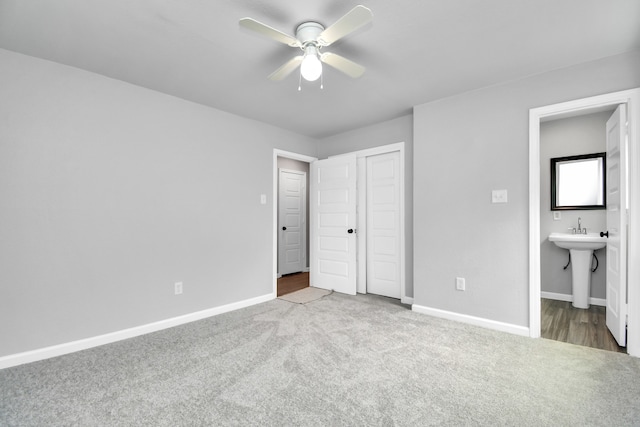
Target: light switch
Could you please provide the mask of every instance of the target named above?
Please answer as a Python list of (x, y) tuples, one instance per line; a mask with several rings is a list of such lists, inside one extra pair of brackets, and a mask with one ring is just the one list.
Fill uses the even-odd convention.
[(264, 205), (267, 203), (267, 198), (266, 194), (261, 194), (260, 197), (260, 202), (263, 206)]
[(502, 189), (504, 190), (493, 190), (492, 193), (492, 203), (507, 203), (508, 201), (508, 194), (506, 189)]
[(553, 214), (553, 220), (556, 221), (561, 220), (561, 212), (559, 211), (554, 211)]

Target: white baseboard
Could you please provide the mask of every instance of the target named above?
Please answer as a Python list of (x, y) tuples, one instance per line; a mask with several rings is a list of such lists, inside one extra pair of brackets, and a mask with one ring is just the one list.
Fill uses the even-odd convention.
[(404, 304), (409, 305), (413, 305), (413, 297), (402, 297), (401, 299), (401, 303)]
[(38, 349), (6, 356), (0, 357), (0, 369), (16, 366), (83, 350), (146, 334), (192, 322), (269, 301), (275, 299), (274, 293), (269, 294), (225, 305), (204, 310), (131, 328), (93, 337)]
[[(572, 302), (573, 300), (572, 295), (541, 291), (541, 298), (561, 301)], [(606, 307), (606, 299), (590, 297), (589, 302), (591, 305), (602, 306)]]
[(549, 292), (541, 291), (540, 294), (541, 298), (549, 299), (553, 300), (571, 302), (572, 300), (572, 295), (568, 294), (564, 294)]
[(492, 329), (517, 335), (529, 337), (529, 328), (524, 326), (520, 326), (492, 320), (443, 310), (414, 304), (412, 306), (412, 310), (419, 313), (469, 324), (489, 329)]

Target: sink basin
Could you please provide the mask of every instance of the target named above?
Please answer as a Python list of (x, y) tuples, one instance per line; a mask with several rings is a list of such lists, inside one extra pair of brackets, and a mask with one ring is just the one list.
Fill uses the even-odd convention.
[(600, 237), (599, 233), (578, 234), (564, 233), (551, 233), (549, 236), (549, 241), (553, 242), (559, 247), (571, 250), (595, 250), (600, 249), (606, 246), (607, 238), (605, 237)]
[(607, 243), (607, 237), (600, 237), (599, 233), (578, 234), (562, 233), (550, 233), (549, 240), (559, 247), (569, 250), (572, 267), (572, 306), (583, 309), (589, 308), (590, 300), (591, 276), (591, 261), (593, 251), (605, 247)]

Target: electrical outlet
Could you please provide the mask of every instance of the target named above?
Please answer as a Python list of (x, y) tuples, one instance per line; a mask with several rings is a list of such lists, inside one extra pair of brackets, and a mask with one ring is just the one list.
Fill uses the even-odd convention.
[(176, 282), (174, 285), (174, 289), (175, 295), (178, 295), (183, 293), (183, 283), (181, 282)]
[(506, 189), (502, 189), (504, 190), (493, 190), (492, 193), (492, 203), (507, 203), (508, 201), (508, 193)]
[(456, 289), (462, 291), (466, 290), (465, 289), (465, 279), (460, 277), (456, 277)]

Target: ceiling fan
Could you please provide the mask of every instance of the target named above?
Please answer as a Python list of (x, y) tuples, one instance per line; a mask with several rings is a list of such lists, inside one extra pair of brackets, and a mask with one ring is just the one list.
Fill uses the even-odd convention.
[(284, 64), (267, 77), (271, 80), (276, 81), (284, 79), (300, 65), (300, 76), (308, 81), (314, 81), (322, 76), (322, 62), (353, 78), (359, 78), (364, 74), (365, 68), (354, 62), (339, 55), (328, 52), (320, 53), (321, 49), (330, 45), (371, 22), (373, 17), (371, 10), (364, 6), (358, 5), (351, 10), (332, 25), (326, 28), (320, 23), (313, 21), (304, 22), (297, 27), (295, 37), (289, 35), (251, 18), (244, 18), (239, 21), (240, 26), (284, 44), (302, 49), (303, 54), (296, 56)]

